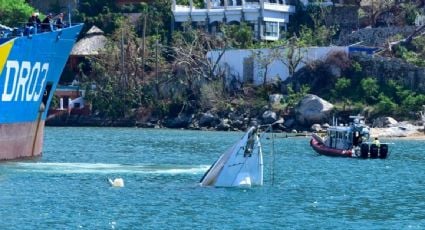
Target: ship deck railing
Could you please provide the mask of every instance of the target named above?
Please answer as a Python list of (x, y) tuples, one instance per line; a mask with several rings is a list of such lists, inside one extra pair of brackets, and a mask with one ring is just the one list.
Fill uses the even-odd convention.
[[(70, 23), (72, 24), (66, 23), (62, 24), (59, 28), (55, 23), (42, 23), (35, 26), (30, 25), (28, 22), (21, 22), (23, 23), (18, 23), (18, 27), (13, 28), (2, 25), (0, 27), (0, 41), (9, 40), (16, 37), (29, 36), (36, 34), (56, 31), (61, 29), (64, 28), (71, 27), (75, 25), (78, 25), (80, 23)], [(1, 41), (0, 44), (2, 43)]]

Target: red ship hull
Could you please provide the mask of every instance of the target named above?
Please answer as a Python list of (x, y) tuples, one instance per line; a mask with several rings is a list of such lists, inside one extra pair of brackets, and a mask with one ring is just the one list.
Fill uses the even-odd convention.
[(6, 160), (28, 158), (36, 157), (41, 156), (42, 152), (43, 140), (44, 120), (38, 121), (25, 123), (7, 124), (0, 124), (0, 160)]

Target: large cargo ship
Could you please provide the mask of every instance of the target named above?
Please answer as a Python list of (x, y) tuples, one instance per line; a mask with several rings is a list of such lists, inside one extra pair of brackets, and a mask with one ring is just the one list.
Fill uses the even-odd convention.
[(8, 160), (22, 158), (36, 157), (42, 154), (45, 121), (47, 114), (48, 108), (62, 72), (72, 48), (82, 28), (82, 24), (77, 24), (68, 27), (48, 32), (18, 36), (5, 36), (0, 39), (0, 160)]

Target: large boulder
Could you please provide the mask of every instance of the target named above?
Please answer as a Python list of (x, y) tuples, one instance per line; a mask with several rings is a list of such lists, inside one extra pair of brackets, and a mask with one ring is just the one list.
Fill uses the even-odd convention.
[(187, 128), (190, 124), (192, 121), (193, 117), (192, 113), (191, 115), (182, 114), (177, 117), (165, 119), (164, 124), (165, 127), (170, 128)]
[(398, 123), (394, 118), (390, 117), (379, 117), (374, 120), (372, 126), (374, 127), (381, 128), (385, 128), (392, 127), (398, 124)]
[(332, 104), (321, 98), (315, 95), (308, 94), (299, 102), (295, 109), (297, 122), (301, 125), (308, 126), (317, 123), (321, 124), (322, 123), (328, 121), (334, 107)]
[(245, 126), (243, 121), (241, 120), (236, 120), (232, 121), (232, 127), (239, 130), (245, 130), (246, 128), (246, 126)]
[(218, 117), (209, 112), (202, 114), (199, 120), (199, 126), (202, 127), (213, 127), (217, 125), (220, 122)]
[(318, 132), (322, 131), (322, 128), (320, 124), (313, 124), (310, 129), (311, 129), (312, 132)]
[(225, 118), (220, 120), (220, 124), (217, 125), (216, 130), (221, 131), (229, 131), (231, 127), (231, 121), (229, 119)]
[(262, 116), (263, 124), (271, 124), (277, 120), (277, 116), (275, 112), (268, 110), (264, 112)]
[(285, 120), (283, 125), (288, 128), (290, 128), (294, 126), (295, 124), (295, 119), (291, 118), (289, 119)]

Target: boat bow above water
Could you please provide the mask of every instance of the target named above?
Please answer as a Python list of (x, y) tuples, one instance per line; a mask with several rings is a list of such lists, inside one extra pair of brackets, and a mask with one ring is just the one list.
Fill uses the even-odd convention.
[(244, 186), (263, 185), (263, 156), (259, 132), (257, 127), (251, 127), (238, 142), (224, 153), (218, 159), (203, 176), (200, 182), (201, 186), (233, 187)]

